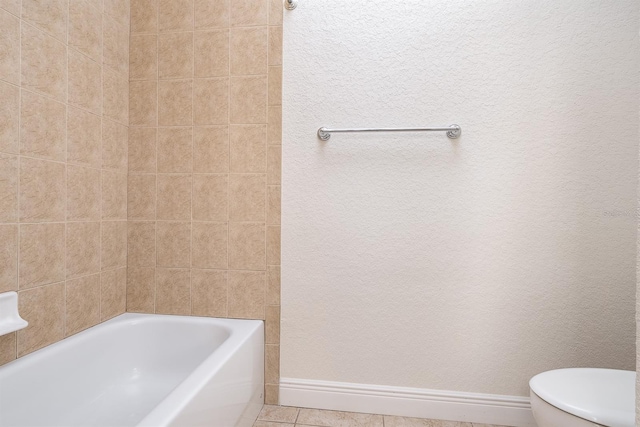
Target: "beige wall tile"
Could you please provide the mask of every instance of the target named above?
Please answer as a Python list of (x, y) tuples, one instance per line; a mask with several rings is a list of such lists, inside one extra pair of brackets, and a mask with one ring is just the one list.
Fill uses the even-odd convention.
[(129, 88), (128, 75), (116, 73), (108, 68), (103, 68), (103, 115), (124, 125), (129, 124)]
[(66, 277), (71, 278), (96, 273), (100, 271), (100, 222), (72, 222), (67, 224), (66, 239)]
[(279, 403), (279, 385), (275, 384), (265, 384), (265, 404), (274, 405), (278, 405)]
[(14, 225), (0, 224), (0, 293), (18, 290), (18, 226)]
[(131, 117), (130, 126), (153, 126), (157, 125), (158, 117), (158, 89), (156, 81), (132, 81), (130, 85), (130, 119)]
[(127, 174), (118, 172), (103, 170), (102, 173), (102, 218), (110, 220), (123, 219), (127, 219)]
[(193, 0), (158, 0), (158, 28), (160, 32), (165, 31), (186, 31), (193, 30), (194, 26), (194, 5)]
[(283, 1), (279, 0), (269, 0), (269, 25), (282, 25), (283, 21)]
[(126, 301), (126, 308), (128, 312), (154, 313), (155, 307), (155, 268), (127, 267), (127, 283), (126, 290), (127, 294)]
[(222, 174), (215, 175), (193, 175), (193, 219), (200, 221), (215, 221), (226, 222), (228, 219), (228, 184), (229, 182), (228, 175)]
[(169, 81), (162, 81), (158, 82), (158, 124), (161, 126), (179, 126), (192, 125), (193, 84), (193, 80), (171, 80)]
[(229, 26), (229, 22), (230, 0), (195, 0), (195, 25), (196, 29), (207, 28), (221, 28)]
[(228, 120), (229, 102), (229, 78), (212, 78), (210, 79), (196, 79), (194, 83), (194, 124), (199, 125), (206, 125), (227, 124)]
[(266, 309), (265, 334), (265, 340), (266, 344), (280, 344), (280, 306), (267, 306)]
[(66, 306), (65, 335), (69, 336), (95, 325), (100, 322), (100, 274), (95, 274), (66, 282)]
[(0, 0), (0, 8), (4, 9), (4, 10), (8, 11), (16, 16), (20, 16), (21, 2), (21, 0)]
[(280, 376), (280, 355), (279, 346), (275, 345), (267, 344), (265, 347), (265, 383), (270, 384), (278, 384)]
[(229, 268), (239, 270), (264, 270), (266, 265), (266, 256), (265, 251), (266, 239), (265, 234), (266, 232), (264, 224), (252, 223), (230, 223), (229, 228)]
[(20, 220), (26, 222), (59, 221), (65, 220), (65, 204), (66, 200), (65, 193), (65, 165), (48, 161), (25, 158), (20, 159), (20, 181), (19, 185), (20, 209)]
[[(128, 130), (129, 122), (129, 0), (0, 0), (0, 116), (0, 291), (19, 289), (21, 306), (26, 302), (30, 328), (2, 340), (0, 362), (4, 364), (8, 340), (13, 339), (10, 359), (30, 352), (63, 338), (68, 335), (123, 312), (126, 307)], [(148, 13), (156, 1), (135, 0), (131, 6), (140, 18), (146, 14), (150, 22), (139, 19), (133, 28), (140, 28), (156, 19), (157, 12)], [(157, 124), (157, 89), (152, 95), (153, 125)], [(110, 269), (103, 289), (100, 280), (100, 267)], [(86, 293), (89, 287), (79, 285), (92, 280), (91, 293)], [(152, 169), (155, 174), (155, 140)], [(102, 218), (119, 221), (101, 223)], [(23, 224), (3, 224), (6, 220)], [(101, 316), (101, 304), (106, 312)]]
[(230, 171), (233, 173), (262, 173), (266, 172), (266, 159), (267, 129), (267, 125), (232, 125), (230, 128)]
[(128, 265), (136, 267), (155, 267), (156, 263), (156, 222), (144, 222), (128, 221)]
[(121, 268), (121, 269), (105, 271), (101, 273), (101, 291), (100, 304), (101, 320), (104, 321), (121, 314), (126, 311), (126, 278), (127, 268)]
[(127, 27), (129, 23), (130, 9), (130, 0), (104, 0), (104, 13), (117, 21), (121, 25), (127, 25)]
[(67, 24), (68, 16), (68, 11), (67, 0), (22, 0), (22, 10), (21, 15), (22, 19), (61, 41), (66, 41)]
[(22, 90), (22, 98), (20, 118), (20, 137), (21, 153), (25, 155), (47, 159), (61, 161), (65, 161), (66, 117), (66, 106), (53, 100)]
[(68, 95), (69, 103), (97, 114), (101, 114), (102, 93), (101, 92), (101, 77), (102, 69), (100, 64), (77, 52), (70, 50), (68, 57), (68, 65), (69, 91)]
[(65, 276), (65, 224), (57, 223), (55, 224), (24, 224), (20, 226), (20, 239), (19, 244), (20, 248), (19, 269), (19, 288), (24, 289), (56, 282), (64, 280)]
[(267, 186), (267, 224), (272, 225), (280, 225), (281, 221), (281, 186)]
[[(22, 87), (50, 96), (61, 102), (66, 102), (67, 68), (67, 49), (64, 44), (50, 36), (28, 25), (22, 25), (21, 36), (21, 81)], [(31, 0), (27, 3), (38, 3), (34, 0)]]
[(216, 77), (229, 75), (229, 30), (226, 29), (222, 30), (198, 31), (194, 33), (194, 73), (195, 77)]
[(158, 268), (156, 271), (156, 313), (162, 314), (185, 315), (190, 315), (191, 309), (190, 269), (172, 269)]
[(158, 0), (131, 0), (131, 33), (152, 33), (157, 31)]
[(228, 243), (228, 223), (194, 222), (192, 226), (192, 261), (191, 266), (195, 268), (210, 269), (226, 269), (228, 266), (227, 247)]
[(157, 204), (157, 218), (164, 220), (191, 220), (191, 200), (192, 180), (191, 175), (158, 175)]
[(17, 156), (0, 154), (0, 221), (5, 222), (16, 222), (18, 218), (18, 190), (19, 164)]
[(248, 76), (244, 77), (232, 77), (230, 84), (230, 123), (239, 124), (261, 124), (266, 123), (267, 115), (267, 79), (263, 76)]
[(157, 128), (134, 128), (129, 128), (128, 153), (128, 168), (130, 172), (156, 173), (156, 150)]
[(281, 226), (267, 226), (267, 265), (279, 265), (281, 261)]
[(18, 85), (20, 82), (20, 22), (18, 18), (5, 11), (0, 10), (0, 79)]
[(269, 65), (282, 65), (282, 59), (283, 37), (283, 30), (282, 26), (273, 26), (269, 28)]
[(268, 106), (268, 145), (282, 145), (282, 106)]
[(265, 315), (265, 272), (234, 271), (229, 271), (228, 282), (228, 316), (232, 318), (264, 319)]
[(265, 202), (266, 200), (266, 176), (263, 174), (231, 174), (229, 180), (229, 217), (230, 221), (266, 221), (266, 216)]
[(218, 270), (205, 270), (191, 269), (191, 276), (192, 308), (192, 315), (198, 316), (227, 317), (227, 272)]
[(129, 29), (128, 27), (105, 15), (103, 18), (103, 63), (107, 66), (119, 73), (123, 73), (128, 74), (129, 58)]
[(268, 146), (267, 151), (267, 183), (271, 185), (277, 185), (281, 183), (281, 153), (282, 149), (281, 146)]
[(16, 333), (14, 332), (1, 336), (0, 337), (0, 366), (16, 359), (17, 355), (16, 348)]
[(273, 106), (282, 105), (282, 66), (269, 66), (268, 83), (269, 89), (268, 98), (268, 105)]
[(160, 79), (167, 78), (189, 78), (193, 76), (193, 63), (194, 59), (193, 50), (193, 32), (182, 32), (180, 33), (172, 33), (160, 34), (158, 37), (158, 76)]
[(20, 100), (20, 89), (11, 85), (0, 81), (0, 97), (3, 101), (0, 105), (0, 152), (19, 153), (19, 130)]
[(101, 174), (100, 170), (80, 166), (70, 165), (67, 168), (67, 220), (96, 221), (100, 220), (101, 216)]
[(128, 219), (139, 220), (156, 220), (156, 175), (128, 175), (127, 195), (128, 199), (127, 205), (128, 209)]
[(67, 162), (84, 164), (85, 166), (100, 167), (101, 163), (101, 117), (80, 109), (72, 107), (68, 107), (67, 120)]
[(268, 24), (268, 5), (267, 0), (238, 0), (233, 2), (233, 6), (230, 11), (230, 22), (231, 26), (243, 26), (266, 25)]
[(179, 268), (186, 268), (190, 267), (191, 242), (191, 222), (171, 222), (161, 221), (156, 224), (157, 230), (157, 266)]
[(29, 324), (25, 329), (18, 331), (17, 338), (17, 353), (19, 357), (58, 341), (64, 337), (65, 305), (65, 284), (63, 282), (20, 292), (19, 297), (19, 311), (21, 315)]
[(180, 128), (158, 128), (157, 156), (157, 169), (158, 173), (188, 173), (192, 172), (193, 154), (193, 131), (191, 127), (184, 127)]
[(130, 42), (129, 71), (130, 80), (152, 80), (157, 78), (157, 71), (158, 61), (157, 52), (158, 54), (157, 45), (158, 41), (156, 35), (143, 35), (132, 35)]
[(213, 127), (194, 127), (194, 163), (193, 167), (195, 173), (225, 173), (229, 172), (229, 135), (228, 126), (217, 126)]
[(127, 266), (127, 221), (103, 221), (101, 225), (101, 269), (104, 270)]
[(268, 305), (280, 305), (281, 301), (280, 297), (281, 289), (280, 282), (281, 284), (280, 266), (267, 266), (267, 284), (266, 301)]
[(230, 70), (232, 75), (246, 75), (267, 74), (268, 52), (268, 31), (266, 26), (262, 27), (255, 27), (233, 28), (230, 32)]
[(102, 167), (105, 168), (117, 169), (126, 173), (127, 169), (128, 132), (128, 127), (105, 118), (102, 122)]
[(69, 19), (68, 42), (69, 46), (74, 48), (86, 55), (95, 61), (102, 62), (102, 17), (99, 9), (92, 4), (92, 0), (69, 0)]

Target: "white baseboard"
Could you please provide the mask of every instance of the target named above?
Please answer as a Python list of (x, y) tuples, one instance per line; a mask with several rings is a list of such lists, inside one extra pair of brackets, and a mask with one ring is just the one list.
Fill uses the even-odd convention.
[(518, 427), (537, 427), (531, 412), (530, 399), (526, 397), (497, 395), (373, 385), (286, 378), (280, 378), (280, 405), (289, 406), (412, 417), (489, 424)]

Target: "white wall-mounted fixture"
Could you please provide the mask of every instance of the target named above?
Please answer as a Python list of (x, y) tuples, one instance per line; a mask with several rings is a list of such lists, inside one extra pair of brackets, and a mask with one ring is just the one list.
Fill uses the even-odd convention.
[(21, 318), (18, 312), (18, 294), (15, 292), (6, 292), (0, 294), (0, 336), (28, 327), (28, 322)]

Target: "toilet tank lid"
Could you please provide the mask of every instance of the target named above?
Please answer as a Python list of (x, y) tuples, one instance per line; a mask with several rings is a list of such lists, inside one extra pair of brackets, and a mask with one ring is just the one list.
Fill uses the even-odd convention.
[(636, 373), (632, 371), (586, 368), (575, 368), (573, 369), (562, 369), (545, 372), (537, 375), (530, 380), (530, 387), (533, 392), (546, 402), (564, 411), (576, 416), (598, 424), (610, 427), (635, 427), (635, 385)]

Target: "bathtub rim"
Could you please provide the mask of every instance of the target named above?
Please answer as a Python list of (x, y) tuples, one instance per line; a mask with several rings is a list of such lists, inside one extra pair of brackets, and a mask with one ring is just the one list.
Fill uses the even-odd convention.
[[(62, 352), (67, 347), (87, 338), (88, 335), (93, 334), (114, 325), (121, 324), (146, 322), (163, 319), (170, 320), (186, 321), (198, 323), (212, 323), (222, 327), (230, 334), (218, 348), (222, 348), (232, 337), (234, 328), (238, 328), (242, 331), (253, 331), (259, 324), (263, 324), (264, 320), (236, 319), (180, 315), (151, 314), (143, 313), (131, 313), (127, 312), (119, 315), (48, 345), (25, 355), (17, 358), (0, 366), (0, 380), (5, 371), (11, 370), (7, 368), (17, 369), (22, 368), (22, 365), (28, 365), (46, 357), (52, 353)], [(210, 357), (209, 355), (202, 363)]]

